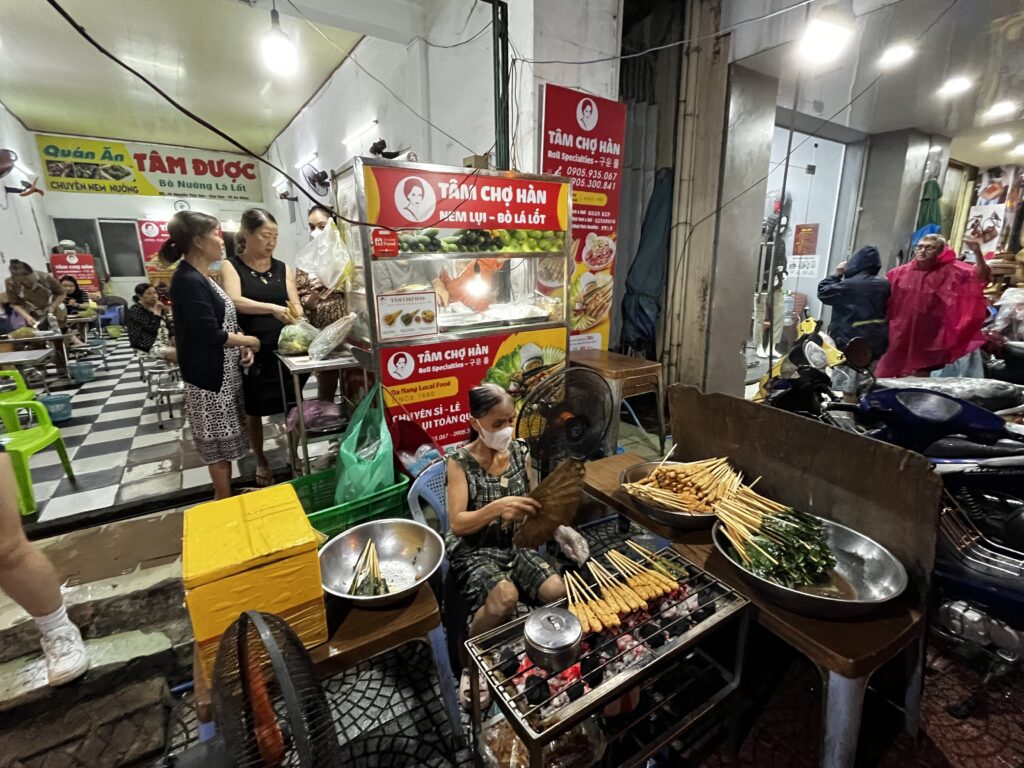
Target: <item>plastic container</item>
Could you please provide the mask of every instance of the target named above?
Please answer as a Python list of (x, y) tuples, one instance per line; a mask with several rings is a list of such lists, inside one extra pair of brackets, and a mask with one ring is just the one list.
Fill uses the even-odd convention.
[(330, 539), (353, 526), (370, 520), (396, 517), (409, 518), (406, 500), (409, 483), (408, 477), (402, 476), (396, 484), (385, 489), (340, 505), (332, 505), (336, 482), (336, 470), (328, 470), (288, 481), (295, 490), (312, 526)]
[(51, 394), (39, 396), (37, 400), (45, 406), (52, 422), (57, 423), (61, 423), (69, 420), (72, 416), (72, 396), (67, 394)]
[(69, 375), (75, 381), (79, 383), (84, 383), (92, 380), (95, 375), (95, 369), (93, 365), (89, 363), (80, 361), (71, 363), (68, 366)]
[(123, 335), (124, 331), (123, 326), (117, 325), (108, 325), (105, 330), (109, 336), (113, 339), (119, 339)]

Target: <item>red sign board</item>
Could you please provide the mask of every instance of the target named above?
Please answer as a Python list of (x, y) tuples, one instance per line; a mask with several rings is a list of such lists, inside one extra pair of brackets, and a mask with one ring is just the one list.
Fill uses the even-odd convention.
[(625, 140), (626, 109), (625, 104), (548, 83), (545, 87), (542, 131), (541, 168), (543, 173), (568, 177), (573, 183), (572, 251), (577, 262), (572, 280), (569, 300), (572, 304), (572, 348), (608, 348), (612, 282), (616, 247)]
[(819, 224), (799, 224), (794, 227), (794, 238), (792, 255), (797, 256), (806, 256), (818, 254)]
[(368, 222), (385, 228), (406, 229), (442, 228), (447, 229), (504, 229), (565, 231), (568, 218), (568, 184), (520, 178), (484, 175), (477, 171), (457, 169), (443, 173), (408, 168), (364, 166), (365, 193)]
[(158, 256), (160, 249), (168, 237), (166, 221), (146, 220), (138, 220), (137, 227), (145, 269), (147, 274), (166, 271), (167, 267), (160, 262)]
[(540, 368), (556, 368), (565, 365), (565, 328), (500, 334), (477, 338), (421, 345), (385, 348), (380, 351), (381, 378), (385, 388), (385, 400), (392, 418), (414, 420), (442, 447), (456, 445), (466, 440), (468, 428), (468, 390), (482, 382), (494, 382), (520, 400), (526, 395), (529, 379), (523, 373), (528, 369), (533, 376)]
[(102, 291), (93, 255), (73, 252), (71, 253), (58, 253), (50, 255), (50, 262), (53, 275), (59, 280), (68, 276), (73, 277), (77, 282), (82, 290), (88, 293), (98, 293)]
[(399, 240), (397, 232), (379, 229), (374, 229), (372, 233), (372, 246), (374, 254), (380, 256), (396, 256), (399, 252)]

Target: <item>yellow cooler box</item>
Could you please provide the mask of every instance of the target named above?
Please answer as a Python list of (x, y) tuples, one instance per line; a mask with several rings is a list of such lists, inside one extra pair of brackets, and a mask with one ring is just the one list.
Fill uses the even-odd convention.
[(291, 485), (283, 484), (258, 491), (193, 507), (185, 512), (183, 542), (183, 572), (187, 604), (205, 675), (211, 679), (219, 641), (222, 634), (244, 610), (256, 610), (276, 614), (288, 623), (308, 649), (327, 641), (328, 634), (317, 550), (317, 538)]

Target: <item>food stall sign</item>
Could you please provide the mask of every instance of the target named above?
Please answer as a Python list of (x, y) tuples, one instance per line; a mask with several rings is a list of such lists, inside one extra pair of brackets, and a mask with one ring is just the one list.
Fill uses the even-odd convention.
[(168, 238), (167, 221), (151, 220), (147, 219), (136, 221), (145, 271), (147, 276), (168, 271), (167, 267), (159, 261), (159, 252), (163, 244)]
[(50, 255), (50, 265), (53, 274), (58, 280), (69, 276), (75, 279), (81, 289), (87, 293), (97, 293), (102, 292), (94, 257), (90, 254), (68, 251)]
[(626, 108), (623, 103), (594, 96), (557, 85), (545, 84), (543, 104), (541, 162), (542, 173), (568, 177), (573, 183), (572, 255), (576, 263), (570, 286), (572, 337), (569, 343), (573, 349), (607, 349), (609, 339), (613, 279), (624, 154)]
[(468, 391), (480, 383), (494, 383), (507, 390), (520, 404), (533, 387), (564, 368), (566, 360), (566, 333), (564, 328), (532, 330), (425, 344), (390, 347), (380, 350), (381, 380), (385, 387), (385, 403), (392, 418), (415, 420), (439, 446), (447, 448), (465, 442), (468, 430)]
[(377, 298), (377, 315), (379, 319), (379, 338), (383, 341), (391, 341), (401, 339), (436, 335), (438, 331), (436, 293), (432, 291), (411, 291), (380, 294)]
[[(569, 218), (569, 183), (513, 176), (484, 174), (473, 170), (450, 169), (442, 172), (408, 167), (390, 167), (363, 165), (366, 219), (371, 224), (374, 256), (395, 256), (404, 237), (408, 250), (443, 253), (466, 250), (441, 231), (453, 230), (458, 233), (469, 231), (487, 232), (488, 250), (517, 251), (528, 250), (514, 232), (536, 232), (533, 241), (554, 243), (548, 250), (561, 250), (561, 234), (566, 231)], [(531, 244), (530, 250), (544, 250)]]
[(258, 161), (243, 155), (166, 146), (103, 141), (79, 137), (37, 134), (36, 139), (48, 192), (55, 192), (200, 198), (254, 202), (263, 201)]

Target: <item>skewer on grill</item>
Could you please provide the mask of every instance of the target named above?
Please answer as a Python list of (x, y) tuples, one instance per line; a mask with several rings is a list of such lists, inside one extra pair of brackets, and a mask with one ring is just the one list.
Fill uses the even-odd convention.
[[(592, 608), (586, 601), (586, 597), (579, 585), (573, 578), (573, 574), (565, 573), (565, 580), (567, 587), (567, 594), (572, 589), (576, 611), (575, 614), (585, 628), (584, 631), (589, 631), (593, 633), (598, 633), (603, 631), (604, 627)], [(583, 593), (584, 597), (579, 597)]]
[(590, 612), (590, 619), (597, 622), (607, 628), (620, 626), (621, 622), (615, 612), (609, 607), (605, 601), (595, 595), (583, 578), (578, 574), (566, 574), (574, 578), (578, 593), (584, 595), (584, 604)]
[(599, 562), (591, 561), (588, 565), (592, 573), (601, 586), (602, 594), (606, 595), (610, 593), (621, 608), (620, 613), (627, 614), (635, 610), (647, 610), (647, 604), (631, 587), (620, 581), (603, 567)]
[(678, 582), (659, 572), (640, 565), (628, 557), (614, 550), (610, 550), (606, 555), (610, 562), (620, 570), (626, 577), (627, 582), (639, 596), (646, 600), (650, 600), (669, 593), (678, 587)]

